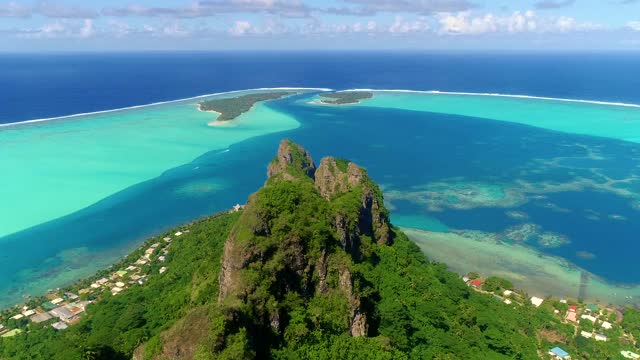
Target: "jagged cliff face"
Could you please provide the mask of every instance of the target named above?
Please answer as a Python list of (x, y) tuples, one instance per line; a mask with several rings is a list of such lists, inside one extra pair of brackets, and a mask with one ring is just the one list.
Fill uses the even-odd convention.
[[(282, 140), (277, 156), (269, 166), (266, 186), (250, 197), (245, 210), (226, 241), (219, 280), (220, 288), (218, 302), (224, 313), (224, 327), (218, 330), (219, 344), (225, 344), (225, 339), (241, 328), (246, 329), (249, 335), (273, 343), (283, 336), (282, 331), (291, 320), (287, 304), (296, 299), (296, 304), (308, 302), (315, 298), (325, 298), (344, 305), (345, 331), (354, 336), (367, 336), (369, 324), (366, 311), (363, 285), (354, 281), (354, 264), (368, 260), (369, 247), (374, 243), (383, 246), (391, 243), (393, 235), (380, 190), (368, 177), (365, 170), (350, 162), (329, 158), (323, 159), (317, 169), (307, 150), (288, 140)], [(254, 350), (259, 356), (262, 352), (259, 347)]]
[(268, 179), (279, 175), (288, 180), (293, 180), (298, 179), (300, 174), (302, 174), (307, 177), (313, 178), (316, 168), (314, 163), (311, 157), (303, 147), (288, 140), (283, 140), (280, 145), (275, 159), (269, 164), (267, 173)]

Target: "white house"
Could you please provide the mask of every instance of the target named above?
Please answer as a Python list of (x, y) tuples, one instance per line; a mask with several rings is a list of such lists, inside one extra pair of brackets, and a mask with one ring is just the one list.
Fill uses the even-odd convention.
[(598, 341), (608, 341), (608, 337), (606, 335), (600, 334), (596, 334), (595, 336), (595, 340)]
[(592, 338), (593, 336), (593, 334), (589, 332), (583, 331), (581, 331), (581, 336), (585, 338)]
[(613, 328), (612, 324), (606, 321), (603, 321), (601, 325), (603, 329), (609, 330)]
[(543, 302), (545, 300), (534, 296), (530, 300), (532, 304), (536, 307), (539, 307)]
[(595, 323), (597, 319), (594, 317), (590, 315), (583, 314), (581, 317), (582, 319), (586, 319), (594, 323)]
[(630, 359), (640, 359), (640, 354), (637, 354), (630, 351), (622, 351), (620, 352), (623, 357)]

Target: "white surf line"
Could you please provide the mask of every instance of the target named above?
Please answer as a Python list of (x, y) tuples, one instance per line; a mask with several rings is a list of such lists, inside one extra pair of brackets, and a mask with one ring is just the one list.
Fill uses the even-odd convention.
[(457, 92), (450, 92), (434, 90), (427, 91), (417, 90), (387, 89), (349, 89), (340, 91), (348, 92), (362, 91), (377, 92), (390, 92), (413, 93), (431, 94), (436, 95), (440, 94), (445, 95), (481, 96), (492, 97), (519, 98), (523, 99), (544, 100), (582, 103), (602, 105), (640, 108), (640, 104), (636, 104), (616, 102), (608, 102), (591, 100), (571, 99), (564, 98), (542, 97), (538, 96), (510, 94), (490, 93)]
[(273, 88), (258, 88), (229, 91), (202, 95), (186, 98), (152, 103), (121, 108), (105, 110), (100, 111), (74, 114), (56, 117), (36, 119), (10, 123), (0, 124), (0, 128), (35, 123), (57, 120), (61, 120), (85, 116), (101, 114), (148, 107), (172, 103), (199, 99), (214, 96), (229, 94), (252, 91), (286, 90), (301, 90), (324, 91), (333, 91), (333, 89), (323, 88), (286, 87), (275, 87)]

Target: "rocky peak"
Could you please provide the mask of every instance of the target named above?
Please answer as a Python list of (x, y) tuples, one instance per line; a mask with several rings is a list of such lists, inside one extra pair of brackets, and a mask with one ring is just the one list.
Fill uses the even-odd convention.
[[(328, 157), (323, 159), (317, 169), (307, 150), (288, 140), (282, 140), (276, 158), (270, 163), (268, 171), (269, 179), (261, 190), (252, 195), (225, 243), (220, 272), (218, 306), (225, 309), (224, 326), (219, 329), (223, 338), (235, 329), (245, 327), (251, 336), (269, 337), (262, 342), (277, 341), (290, 320), (286, 312), (286, 299), (296, 292), (301, 300), (341, 292), (348, 305), (349, 331), (352, 336), (368, 336), (369, 320), (365, 304), (370, 300), (363, 295), (362, 283), (354, 281), (358, 275), (353, 263), (369, 261), (371, 246), (362, 247), (363, 241), (390, 244), (392, 232), (380, 189), (371, 180), (364, 169), (349, 161)], [(248, 318), (244, 311), (250, 311), (252, 315)]]
[(315, 174), (315, 184), (320, 193), (325, 199), (330, 200), (337, 198), (349, 192), (359, 193), (358, 216), (350, 216), (344, 211), (336, 212), (333, 222), (337, 233), (344, 248), (350, 251), (357, 242), (360, 235), (367, 235), (380, 244), (389, 244), (392, 236), (388, 215), (382, 204), (382, 196), (380, 190), (369, 178), (365, 170), (351, 162), (330, 157), (325, 157), (321, 162)]
[(294, 180), (301, 174), (313, 179), (316, 169), (314, 162), (308, 152), (301, 146), (287, 139), (281, 140), (281, 142), (276, 156), (269, 165), (267, 175), (270, 178), (280, 175), (287, 180)]
[(340, 169), (345, 166), (339, 166), (337, 161), (332, 157), (326, 157), (321, 160), (321, 162), (315, 173), (315, 184), (323, 197), (328, 200), (335, 196), (336, 194), (343, 193), (349, 190), (349, 182), (346, 176), (346, 172)]

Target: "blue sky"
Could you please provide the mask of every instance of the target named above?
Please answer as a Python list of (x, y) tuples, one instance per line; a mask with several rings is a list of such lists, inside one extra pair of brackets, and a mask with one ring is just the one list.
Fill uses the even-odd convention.
[(640, 0), (349, 0), (102, 0), (0, 1), (0, 51), (216, 50), (227, 49), (428, 49), (449, 50), (602, 50), (611, 49), (640, 50)]

